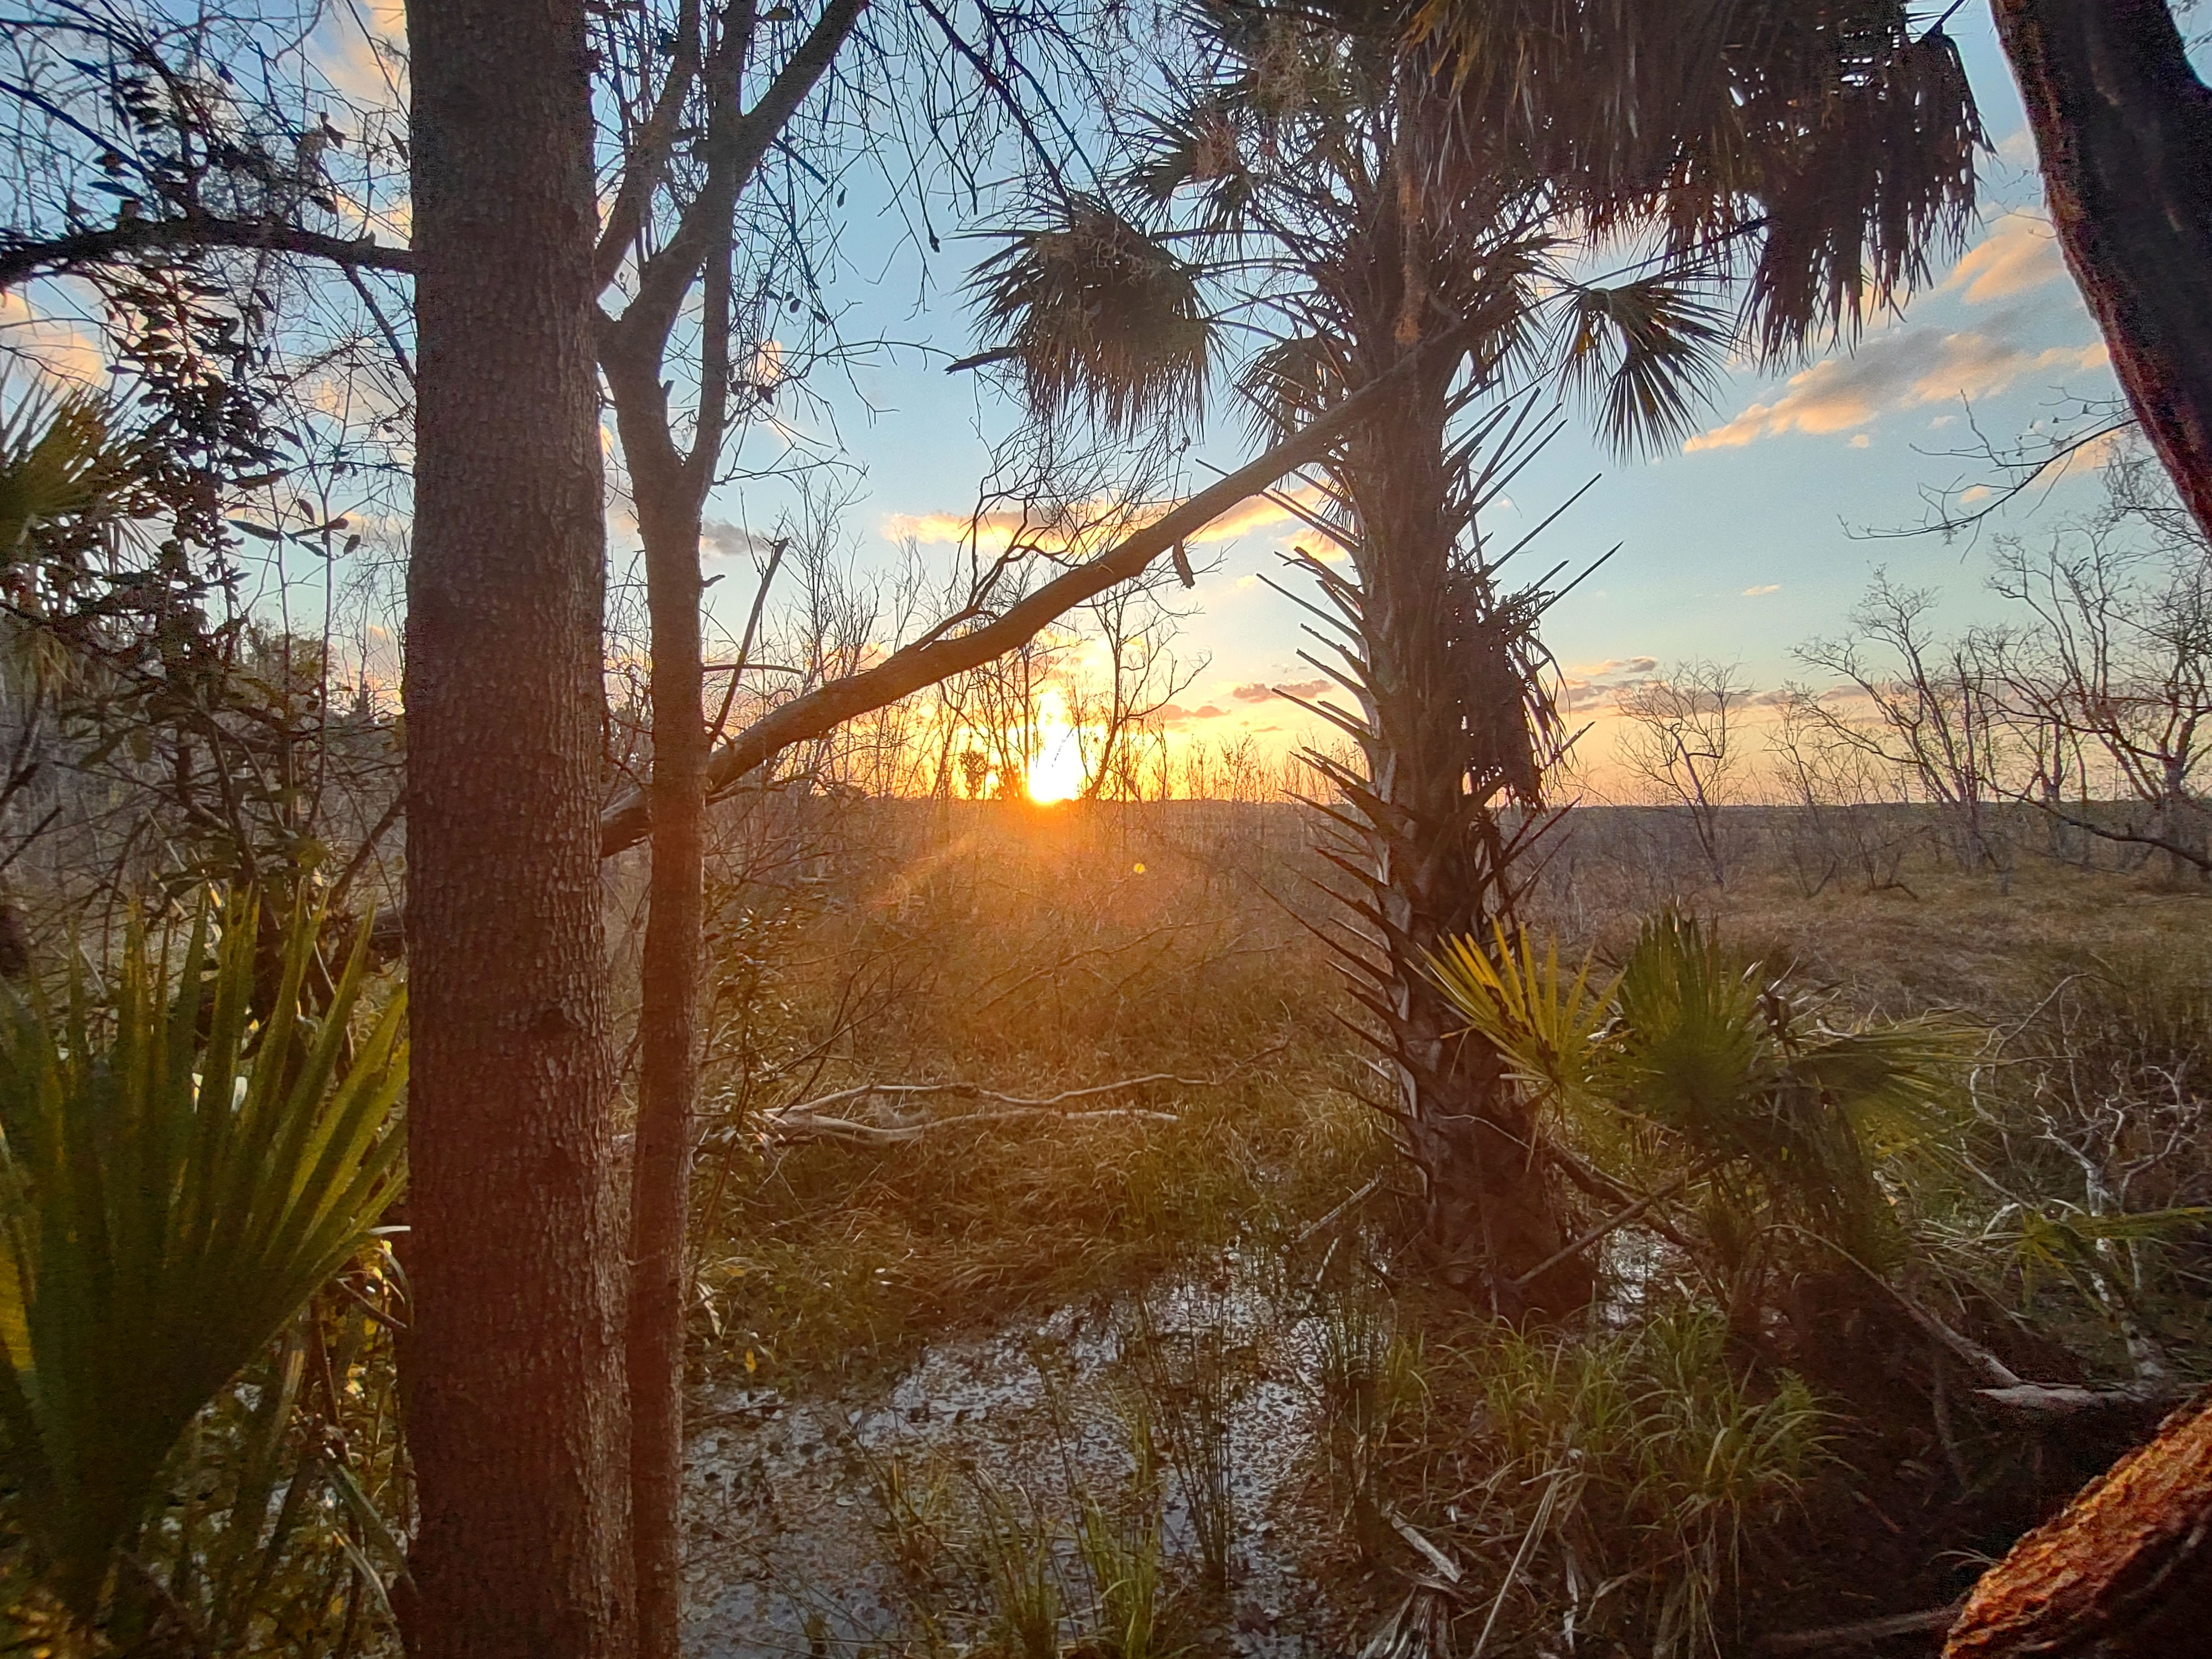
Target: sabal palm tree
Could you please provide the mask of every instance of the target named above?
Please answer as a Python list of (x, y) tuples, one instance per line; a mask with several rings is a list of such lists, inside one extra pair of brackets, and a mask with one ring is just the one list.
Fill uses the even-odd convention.
[[(1391, 406), (1347, 436), (1317, 471), (1324, 504), (1308, 522), (1349, 555), (1349, 576), (1310, 559), (1344, 644), (1333, 675), (1358, 706), (1329, 713), (1362, 750), (1357, 770), (1319, 761), (1340, 796), (1357, 987), (1399, 1085), (1389, 1108), (1423, 1178), (1438, 1270), (1508, 1314), (1571, 1308), (1590, 1288), (1577, 1259), (1528, 1278), (1565, 1238), (1552, 1156), (1485, 1042), (1468, 1038), (1422, 968), (1441, 941), (1510, 916), (1559, 738), (1535, 631), (1546, 595), (1504, 586), (1478, 519), (1549, 424), (1510, 404), (1505, 387), (1549, 383), (1583, 392), (1609, 441), (1625, 451), (1677, 438), (1698, 416), (1720, 353), (1739, 340), (1780, 354), (1841, 328), (1925, 270), (1926, 249), (1964, 222), (1978, 127), (1948, 42), (1909, 35), (1901, 3), (1738, 5), (1736, 27), (1669, 39), (1656, 66), (1637, 59), (1641, 9), (1544, 4), (1419, 15), (1354, 0), (1320, 7), (1194, 0), (1181, 60), (1164, 76), (1175, 107), (1136, 125), (1123, 173), (1097, 194), (1057, 198), (977, 276), (981, 316), (1017, 363), (1031, 403), (1116, 425), (1197, 420), (1231, 327), (1261, 334), (1236, 376), (1264, 432), (1285, 429), (1420, 353), (1420, 369)], [(1582, 281), (1568, 225), (1639, 246), (1648, 256), (1620, 282)], [(1898, 155), (1869, 155), (1866, 140), (1893, 129), (1913, 139)], [(1733, 282), (1745, 297), (1732, 318), (1719, 307)]]

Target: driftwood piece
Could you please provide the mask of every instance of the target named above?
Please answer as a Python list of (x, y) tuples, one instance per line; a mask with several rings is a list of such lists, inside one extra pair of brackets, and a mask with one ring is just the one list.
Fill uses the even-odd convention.
[(2054, 1659), (2095, 1653), (2101, 1659), (2152, 1659), (2212, 1651), (2212, 1409), (2203, 1397), (2168, 1418), (2154, 1440), (2130, 1454), (2081, 1491), (2058, 1516), (2026, 1535), (1978, 1583), (1945, 1645), (1945, 1659)]

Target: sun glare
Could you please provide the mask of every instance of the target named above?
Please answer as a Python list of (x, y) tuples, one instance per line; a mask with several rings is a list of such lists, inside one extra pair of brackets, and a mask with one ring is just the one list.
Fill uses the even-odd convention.
[(1041, 727), (1040, 750), (1027, 771), (1026, 786), (1030, 800), (1042, 805), (1067, 800), (1080, 793), (1086, 781), (1078, 732), (1063, 720), (1048, 721)]

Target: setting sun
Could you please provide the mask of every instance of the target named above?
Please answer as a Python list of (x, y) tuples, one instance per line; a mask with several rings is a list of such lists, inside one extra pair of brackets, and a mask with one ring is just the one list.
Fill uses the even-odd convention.
[(1026, 789), (1030, 800), (1040, 805), (1050, 805), (1074, 798), (1084, 791), (1086, 778), (1079, 732), (1062, 719), (1049, 720), (1040, 726), (1040, 749), (1026, 775)]

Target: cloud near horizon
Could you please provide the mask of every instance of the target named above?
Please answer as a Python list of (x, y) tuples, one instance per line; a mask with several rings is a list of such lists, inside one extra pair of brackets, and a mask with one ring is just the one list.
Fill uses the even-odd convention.
[(1285, 682), (1279, 684), (1256, 681), (1234, 687), (1230, 695), (1235, 700), (1255, 702), (1264, 702), (1282, 694), (1310, 700), (1325, 694), (1334, 687), (1333, 682), (1322, 677), (1306, 680)]
[[(966, 514), (946, 512), (885, 514), (881, 532), (892, 542), (910, 538), (924, 545), (966, 545), (972, 539), (981, 552), (1002, 552), (1018, 538), (1048, 551), (1095, 554), (1173, 509), (1174, 503), (1132, 507), (1125, 504), (1102, 501), (1077, 503), (1056, 521), (1033, 519), (1011, 509)], [(1220, 544), (1257, 532), (1304, 527), (1297, 514), (1269, 497), (1256, 495), (1221, 514), (1188, 540), (1198, 544)], [(1323, 501), (1319, 489), (1302, 485), (1285, 493), (1298, 504), (1316, 512)]]
[(2085, 347), (2033, 350), (2005, 337), (2017, 314), (1992, 319), (1990, 331), (1948, 331), (1931, 326), (1905, 326), (1869, 337), (1851, 355), (1827, 358), (1790, 377), (1775, 402), (1753, 404), (1731, 420), (1686, 441), (1684, 453), (1744, 447), (1758, 440), (1795, 432), (1817, 435), (1848, 431), (1869, 424), (1887, 410), (1996, 393), (2027, 374), (2047, 371), (2082, 371), (2102, 366), (2108, 354), (2101, 342)]

